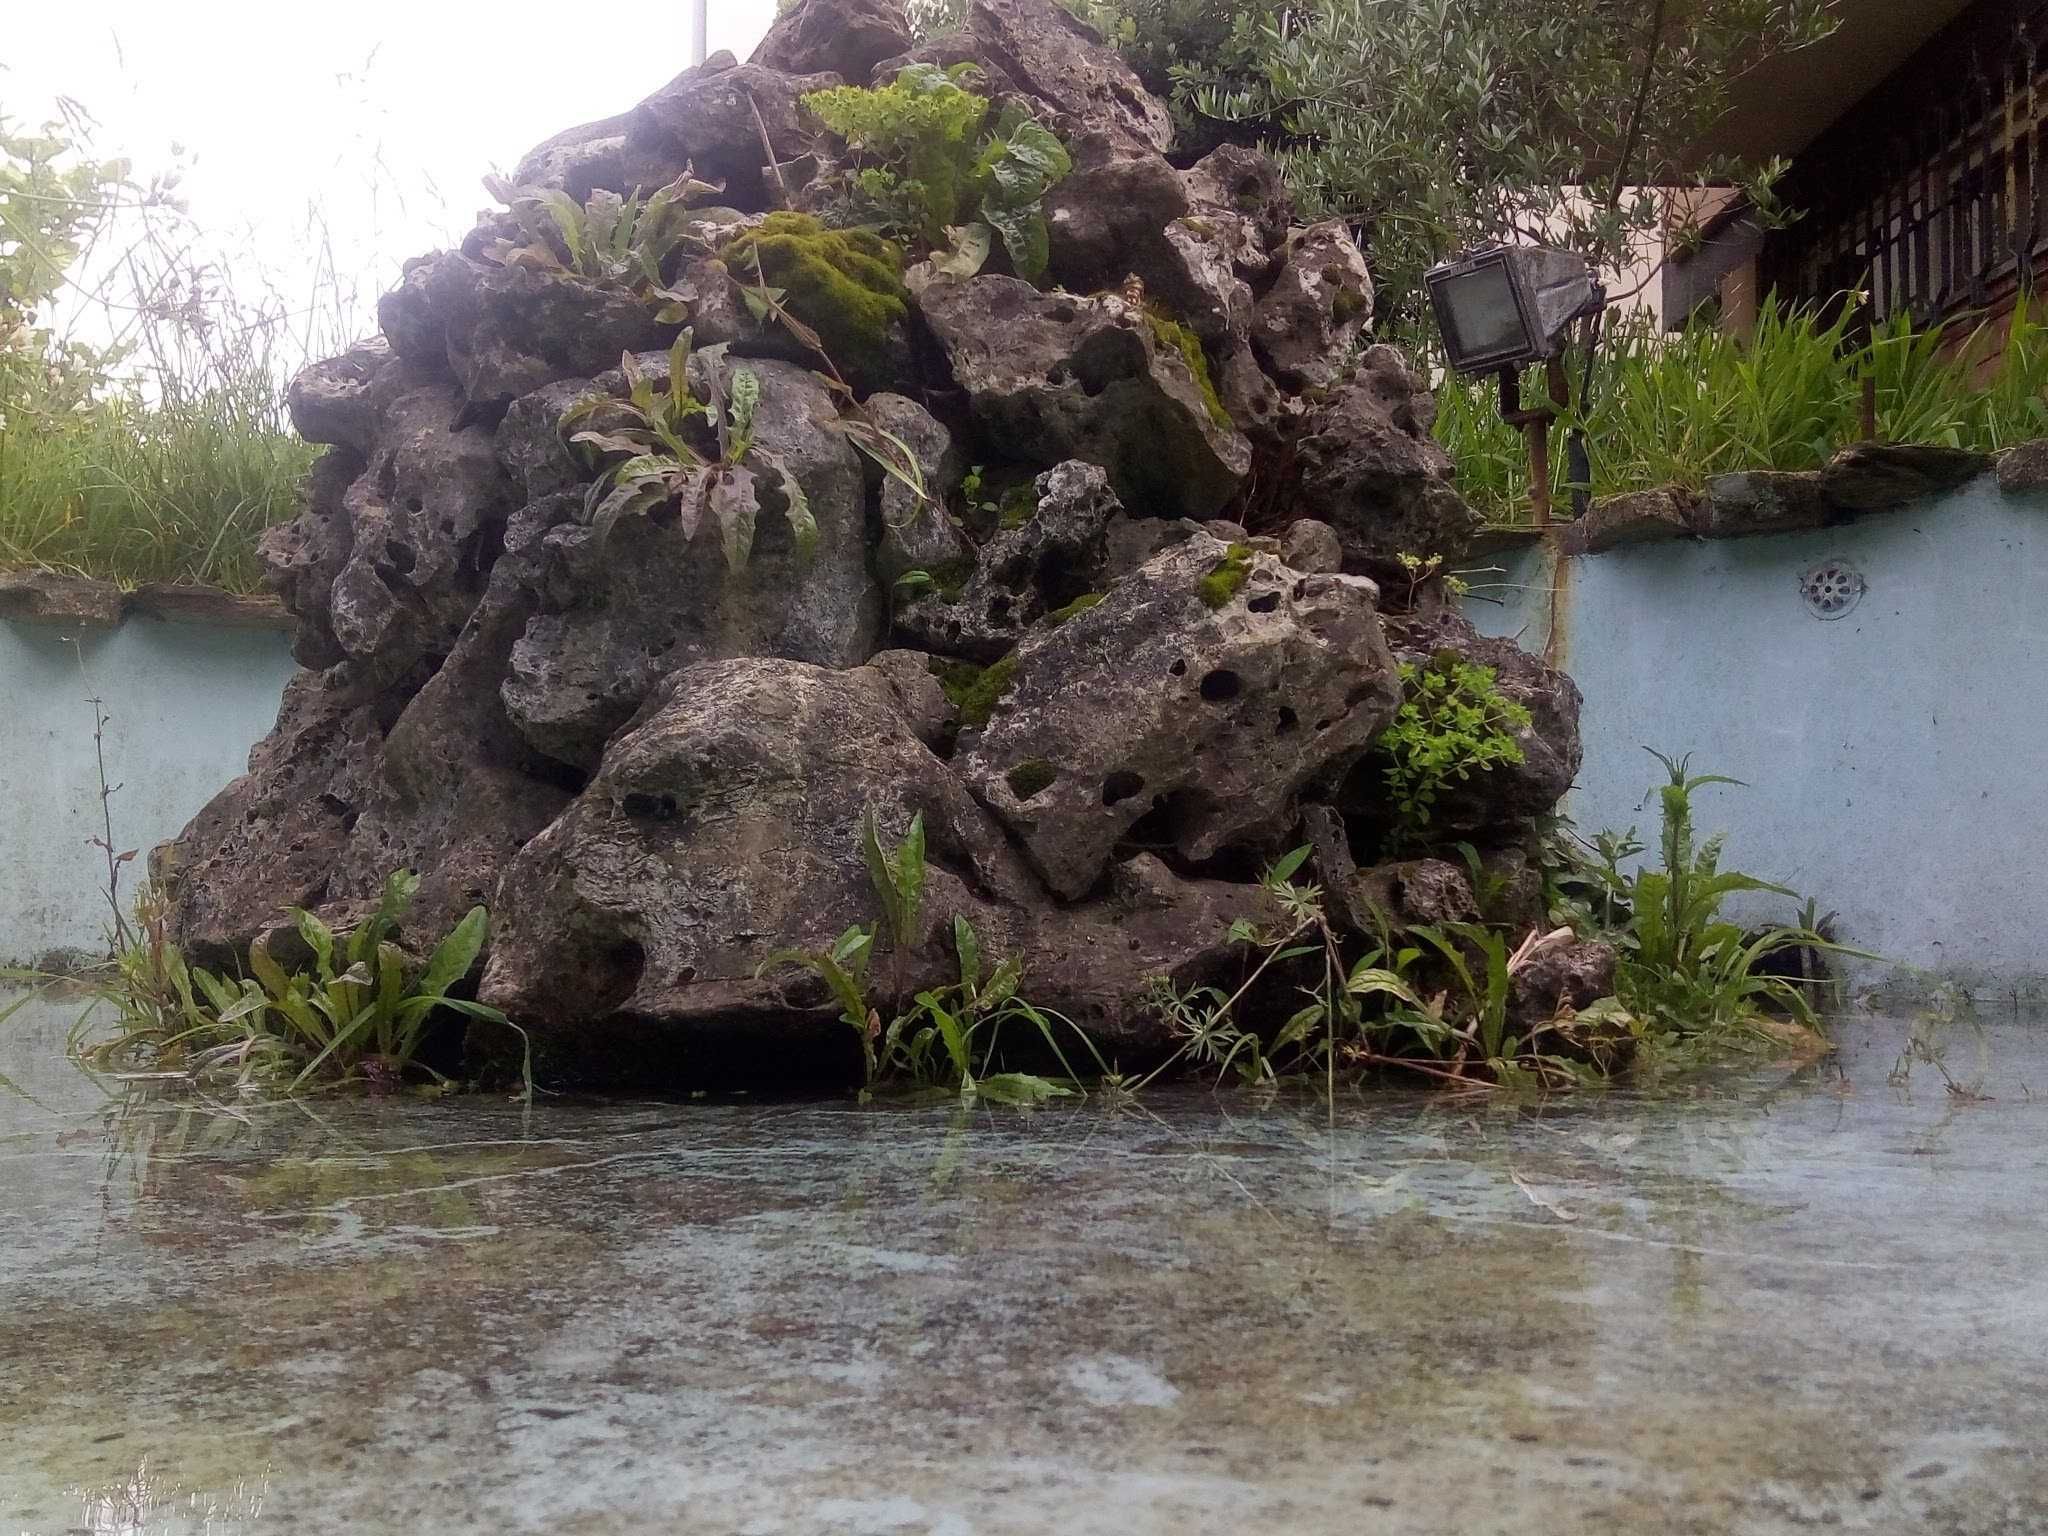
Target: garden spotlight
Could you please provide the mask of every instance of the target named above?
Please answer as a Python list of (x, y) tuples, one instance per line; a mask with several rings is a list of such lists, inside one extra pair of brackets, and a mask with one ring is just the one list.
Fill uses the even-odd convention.
[[(1587, 320), (1582, 405), (1589, 401), (1598, 319), (1606, 304), (1606, 293), (1587, 262), (1575, 253), (1553, 249), (1492, 245), (1437, 266), (1424, 275), (1450, 367), (1459, 374), (1498, 373), (1502, 418), (1525, 431), (1529, 443), (1536, 522), (1549, 522), (1549, 425), (1571, 400), (1563, 360), (1574, 321)], [(1568, 471), (1574, 486), (1574, 515), (1584, 515), (1591, 469), (1582, 430), (1574, 427), (1568, 439)], [(1524, 411), (1520, 398), (1520, 369), (1541, 361), (1546, 367), (1551, 405)]]

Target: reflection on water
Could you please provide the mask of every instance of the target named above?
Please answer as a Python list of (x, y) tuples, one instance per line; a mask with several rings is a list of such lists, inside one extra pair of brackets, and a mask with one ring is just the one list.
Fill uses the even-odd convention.
[(237, 1484), (223, 1495), (189, 1493), (152, 1475), (145, 1461), (129, 1479), (117, 1486), (93, 1490), (75, 1490), (81, 1507), (78, 1523), (68, 1529), (65, 1536), (231, 1536), (251, 1528), (263, 1513), (264, 1485)]
[(1429, 1532), (1995, 1531), (2048, 1529), (2048, 1235), (2039, 1219), (2048, 1114), (2020, 1085), (2048, 1082), (2048, 1032), (2012, 1027), (1933, 1038), (1881, 1020), (1847, 1025), (1836, 1062), (1748, 1069), (1646, 1097), (1621, 1092), (1513, 1106), (1405, 1092), (1247, 1097), (1185, 1088), (1034, 1112), (925, 1103), (710, 1104), (196, 1100), (84, 1077), (61, 1059), (65, 1016), (48, 1009), (1, 1029), (0, 1249), (0, 1532), (22, 1535), (690, 1531), (1198, 1532), (1259, 1530)]

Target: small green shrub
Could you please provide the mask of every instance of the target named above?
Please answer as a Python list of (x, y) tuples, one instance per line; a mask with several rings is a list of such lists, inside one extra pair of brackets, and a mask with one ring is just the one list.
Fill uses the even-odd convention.
[(987, 256), (989, 231), (1000, 237), (1017, 274), (1036, 282), (1047, 264), (1047, 234), (1041, 199), (1072, 167), (1067, 150), (1056, 136), (1019, 107), (1006, 107), (990, 124), (988, 99), (963, 89), (954, 74), (925, 63), (903, 68), (893, 83), (875, 88), (843, 86), (805, 96), (804, 105), (866, 163), (853, 171), (848, 190), (859, 212), (925, 249), (952, 248), (942, 266), (958, 275), (971, 275)]
[[(592, 484), (586, 500), (586, 520), (602, 539), (623, 519), (672, 507), (685, 540), (693, 540), (707, 520), (716, 526), (729, 569), (738, 573), (750, 559), (760, 507), (759, 469), (773, 473), (785, 500), (785, 515), (800, 556), (814, 547), (818, 530), (800, 482), (780, 457), (754, 443), (754, 421), (760, 398), (759, 377), (744, 368), (726, 374), (721, 360), (708, 369), (712, 398), (698, 400), (688, 381), (691, 334), (686, 328), (671, 348), (669, 388), (659, 394), (628, 352), (620, 362), (630, 392), (626, 401), (600, 394), (578, 402), (563, 414), (559, 428), (600, 455), (619, 456)], [(699, 420), (710, 423), (716, 451), (703, 452), (690, 435)], [(573, 430), (592, 420), (604, 421), (604, 427)]]
[(1203, 604), (1212, 610), (1220, 610), (1229, 604), (1244, 585), (1249, 575), (1254, 552), (1247, 544), (1232, 543), (1225, 554), (1197, 584), (1197, 593)]
[(829, 230), (807, 214), (777, 211), (724, 246), (718, 255), (741, 281), (756, 280), (774, 288), (789, 310), (816, 332), (829, 356), (856, 377), (873, 377), (884, 369), (893, 330), (908, 317), (900, 251), (891, 243), (866, 230)]
[(300, 938), (312, 955), (312, 969), (286, 972), (260, 939), (249, 949), (247, 977), (226, 977), (187, 963), (167, 934), (160, 905), (146, 902), (140, 916), (141, 937), (120, 955), (115, 979), (102, 992), (119, 1010), (113, 1037), (80, 1053), (89, 1064), (114, 1070), (176, 1072), (199, 1082), (274, 1079), (296, 1089), (315, 1079), (341, 1080), (360, 1075), (394, 1080), (416, 1069), (429, 1024), (445, 1011), (516, 1029), (499, 1009), (447, 995), (473, 968), (488, 934), (488, 913), (475, 906), (420, 964), (391, 940), (420, 885), (418, 875), (402, 869), (388, 878), (375, 914), (351, 932), (339, 935), (311, 911), (292, 909)]
[(1397, 838), (1406, 842), (1427, 831), (1433, 808), (1445, 784), (1469, 780), (1473, 773), (1525, 761), (1515, 733), (1531, 724), (1528, 709), (1498, 692), (1494, 669), (1461, 660), (1447, 653), (1425, 665), (1403, 664), (1399, 670), (1405, 696), (1394, 721), (1378, 737), (1376, 748), (1386, 758), (1385, 779), (1397, 821)]

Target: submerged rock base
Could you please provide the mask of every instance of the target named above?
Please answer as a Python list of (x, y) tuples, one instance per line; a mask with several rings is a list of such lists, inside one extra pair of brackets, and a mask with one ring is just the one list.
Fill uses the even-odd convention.
[[(1475, 524), (1430, 436), (1430, 395), (1393, 350), (1368, 344), (1371, 275), (1340, 223), (1295, 228), (1276, 167), (1236, 146), (1177, 168), (1164, 106), (1054, 0), (975, 0), (961, 32), (917, 46), (887, 0), (798, 0), (747, 65), (719, 55), (618, 117), (559, 134), (520, 164), (518, 186), (599, 208), (689, 175), (716, 188), (651, 274), (586, 271), (561, 239), (508, 257), (520, 223), (494, 214), (460, 248), (417, 259), (379, 309), (384, 334), (304, 373), (290, 396), (299, 431), (328, 446), (300, 517), (265, 543), (272, 583), (294, 617), (301, 672), (245, 777), (226, 788), (158, 858), (177, 936), (196, 957), (231, 961), (299, 904), (349, 924), (400, 865), (423, 876), (404, 938), (426, 944), (476, 902), (495, 914), (480, 994), (529, 1032), (544, 1079), (609, 1085), (831, 1079), (857, 1071), (858, 1049), (823, 984), (796, 968), (761, 970), (776, 949), (822, 946), (879, 911), (861, 846), (868, 818), (891, 846), (921, 817), (929, 867), (920, 932), (886, 963), (904, 989), (952, 981), (954, 919), (971, 922), (985, 954), (1019, 961), (1030, 997), (1086, 1029), (1105, 1059), (1136, 1066), (1171, 1046), (1154, 989), (1236, 981), (1251, 957), (1229, 926), (1264, 917), (1259, 869), (1310, 836), (1359, 927), (1390, 823), (1373, 748), (1402, 701), (1401, 661), (1472, 657), (1529, 711), (1522, 761), (1458, 786), (1443, 807), (1444, 831), (1527, 876), (1526, 825), (1562, 795), (1578, 765), (1577, 693), (1567, 678), (1471, 628), (1403, 580), (1401, 614), (1381, 614), (1405, 556), (1456, 556)], [(774, 212), (774, 236), (851, 221), (826, 192), (855, 160), (803, 104), (818, 89), (891, 82), (908, 62), (966, 65), (973, 89), (1058, 133), (1074, 165), (1045, 198), (1048, 270), (1036, 284), (1010, 272), (1001, 247), (978, 274), (895, 270), (889, 248), (858, 243), (873, 345), (833, 370), (718, 254)], [(744, 462), (705, 424), (685, 427), (713, 469), (688, 492), (625, 503), (591, 488), (619, 459), (570, 441), (561, 417), (582, 400), (669, 389), (670, 345), (686, 324), (698, 350), (686, 381), (701, 399), (755, 393)], [(745, 475), (748, 547), (735, 562), (693, 496), (732, 496)], [(909, 455), (883, 475), (854, 439)]]

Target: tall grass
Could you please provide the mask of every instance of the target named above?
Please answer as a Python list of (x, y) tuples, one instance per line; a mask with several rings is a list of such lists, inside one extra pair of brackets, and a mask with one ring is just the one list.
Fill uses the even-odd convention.
[[(1643, 316), (1612, 327), (1602, 343), (1587, 429), (1595, 496), (1674, 483), (1697, 488), (1711, 475), (1747, 469), (1810, 469), (1863, 436), (1864, 377), (1875, 384), (1877, 433), (1884, 440), (1989, 451), (2048, 434), (2048, 326), (2022, 308), (1997, 325), (1917, 331), (1901, 316), (1860, 345), (1849, 336), (1849, 314), (1827, 323), (1810, 311), (1765, 307), (1752, 337), (1737, 339), (1705, 325), (1666, 337)], [(1439, 387), (1437, 435), (1456, 462), (1459, 487), (1492, 521), (1511, 524), (1527, 517), (1529, 480), (1524, 439), (1499, 419), (1493, 381), (1447, 378)], [(1555, 453), (1553, 494), (1561, 503), (1569, 491), (1563, 453)], [(1524, 382), (1527, 398), (1543, 398), (1540, 377)], [(2004, 353), (1987, 380), (1982, 377), (2002, 341)]]
[(159, 374), (153, 399), (129, 390), (78, 399), (30, 359), (0, 370), (0, 566), (48, 568), (132, 585), (147, 582), (205, 583), (243, 592), (256, 589), (260, 576), (254, 543), (264, 529), (292, 515), (297, 486), (317, 451), (295, 437), (283, 417), (280, 384), (259, 355), (244, 353), (198, 379)]

